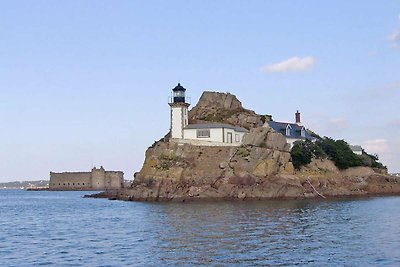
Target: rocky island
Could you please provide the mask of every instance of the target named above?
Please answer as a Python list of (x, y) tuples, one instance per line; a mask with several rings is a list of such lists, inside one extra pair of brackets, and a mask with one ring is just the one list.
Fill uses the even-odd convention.
[[(200, 126), (206, 123), (218, 125), (231, 125), (239, 129), (247, 129), (239, 145), (219, 145), (215, 142), (209, 145), (193, 142), (178, 142), (174, 136), (173, 121), (171, 123), (171, 131), (163, 138), (155, 143), (146, 151), (144, 164), (139, 172), (135, 174), (134, 180), (130, 187), (117, 190), (108, 191), (92, 196), (131, 201), (181, 201), (237, 199), (242, 200), (280, 198), (295, 198), (355, 196), (378, 194), (400, 194), (400, 178), (388, 175), (386, 168), (370, 155), (351, 155), (351, 160), (357, 159), (356, 165), (344, 166), (337, 163), (328, 149), (317, 154), (314, 147), (308, 155), (309, 159), (294, 164), (293, 160), (307, 155), (304, 150), (296, 148), (297, 154), (293, 155), (294, 148), (289, 144), (285, 135), (268, 126), (267, 122), (272, 120), (271, 115), (260, 115), (243, 107), (241, 102), (233, 95), (228, 93), (204, 92), (196, 106), (189, 111), (187, 124)], [(325, 139), (315, 135), (312, 142), (306, 140), (311, 147), (317, 142), (323, 143)], [(173, 93), (182, 93), (183, 87), (176, 87)], [(179, 107), (189, 107), (178, 99)], [(307, 129), (307, 135), (314, 134)], [(347, 144), (341, 141), (347, 148)], [(299, 145), (304, 149), (305, 145)], [(178, 97), (185, 97), (177, 94)]]

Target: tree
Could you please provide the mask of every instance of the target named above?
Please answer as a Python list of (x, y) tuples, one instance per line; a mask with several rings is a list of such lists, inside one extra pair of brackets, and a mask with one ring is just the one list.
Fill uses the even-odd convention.
[(315, 158), (325, 157), (326, 155), (318, 145), (308, 140), (304, 141), (296, 141), (291, 151), (292, 161), (293, 165), (296, 169), (300, 169), (301, 167), (311, 163), (312, 159)]
[(324, 158), (328, 157), (340, 169), (346, 169), (352, 167), (365, 166), (382, 169), (387, 169), (378, 160), (378, 155), (371, 155), (364, 152), (361, 156), (354, 154), (347, 142), (343, 140), (335, 140), (328, 137), (320, 138), (315, 143), (308, 140), (295, 142), (291, 151), (292, 161), (295, 168), (298, 169), (310, 163), (313, 158)]
[(339, 169), (346, 169), (350, 167), (361, 166), (363, 165), (361, 158), (355, 154), (353, 152), (350, 148), (347, 142), (343, 140), (336, 140), (326, 137), (316, 143), (321, 147), (321, 148), (327, 155), (335, 164)]

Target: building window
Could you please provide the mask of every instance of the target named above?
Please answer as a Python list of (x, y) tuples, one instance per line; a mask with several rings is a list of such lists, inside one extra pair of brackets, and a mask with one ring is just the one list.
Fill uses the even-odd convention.
[(240, 138), (239, 134), (235, 134), (235, 142), (240, 142)]
[(210, 138), (210, 129), (200, 129), (202, 130), (197, 130), (197, 138)]
[(291, 135), (291, 129), (289, 125), (286, 129), (286, 135), (289, 136)]
[(301, 135), (304, 139), (305, 137), (305, 130), (303, 127), (301, 130)]

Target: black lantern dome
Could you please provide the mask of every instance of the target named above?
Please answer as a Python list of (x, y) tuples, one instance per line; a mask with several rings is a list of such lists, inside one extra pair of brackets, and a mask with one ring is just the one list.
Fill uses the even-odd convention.
[(184, 103), (186, 102), (185, 95), (186, 90), (179, 82), (178, 84), (175, 88), (171, 89), (173, 90), (173, 103)]

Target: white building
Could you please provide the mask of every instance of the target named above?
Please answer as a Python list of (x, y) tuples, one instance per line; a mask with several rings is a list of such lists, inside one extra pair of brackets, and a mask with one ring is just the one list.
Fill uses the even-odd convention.
[(352, 152), (358, 155), (362, 155), (363, 154), (363, 150), (361, 146), (359, 145), (350, 145), (350, 150), (351, 148)]
[(171, 137), (171, 141), (181, 143), (189, 143), (197, 145), (212, 146), (241, 146), (244, 134), (249, 132), (246, 128), (238, 127), (228, 124), (188, 124), (188, 108), (191, 104), (186, 103), (186, 89), (179, 84), (173, 89), (173, 93), (171, 101), (169, 104), (171, 108), (171, 122), (170, 127)]
[(243, 137), (248, 131), (247, 129), (240, 127), (236, 127), (232, 125), (228, 124), (190, 124), (185, 127), (183, 131), (184, 139), (215, 142), (241, 145)]

